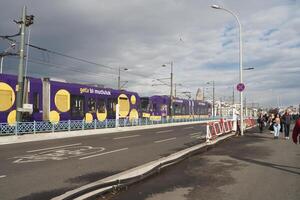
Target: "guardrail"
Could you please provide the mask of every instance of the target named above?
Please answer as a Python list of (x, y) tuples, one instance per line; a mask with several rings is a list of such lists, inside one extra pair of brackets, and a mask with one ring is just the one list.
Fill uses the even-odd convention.
[(0, 123), (0, 136), (9, 135), (18, 135), (35, 133), (52, 132), (70, 131), (79, 130), (104, 129), (102, 128), (128, 127), (131, 126), (141, 126), (157, 124), (175, 123), (182, 122), (191, 122), (207, 120), (216, 120), (220, 118), (218, 117), (203, 118), (197, 117), (199, 118), (174, 119), (150, 120), (146, 118), (142, 118), (134, 120), (122, 119), (117, 120), (113, 119), (109, 119), (102, 121), (95, 120), (91, 122), (87, 122), (84, 120), (73, 120), (61, 121), (56, 123), (52, 123), (48, 121), (19, 122), (12, 125), (5, 123)]

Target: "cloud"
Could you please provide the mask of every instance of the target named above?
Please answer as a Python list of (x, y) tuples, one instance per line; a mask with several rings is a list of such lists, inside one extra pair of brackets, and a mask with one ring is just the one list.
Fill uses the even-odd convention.
[[(239, 80), (239, 56), (238, 29), (234, 18), (228, 13), (210, 8), (210, 4), (217, 3), (235, 12), (239, 17), (242, 24), (243, 42), (243, 66), (256, 68), (251, 71), (244, 71), (244, 80), (246, 84), (246, 94), (249, 102), (258, 102), (266, 106), (276, 106), (276, 95), (281, 97), (283, 105), (299, 104), (300, 98), (295, 92), (300, 89), (299, 82), (300, 46), (300, 24), (299, 1), (282, 0), (241, 2), (231, 0), (205, 1), (191, 0), (184, 1), (174, 0), (163, 1), (159, 0), (130, 0), (126, 1), (116, 0), (88, 0), (44, 1), (32, 0), (22, 1), (12, 0), (1, 2), (1, 10), (0, 35), (11, 33), (15, 33), (18, 29), (11, 20), (19, 18), (21, 9), (25, 1), (28, 8), (28, 13), (35, 15), (35, 20), (31, 30), (31, 43), (49, 49), (109, 66), (114, 69), (105, 68), (30, 49), (29, 57), (36, 63), (29, 63), (28, 73), (33, 76), (52, 76), (75, 82), (90, 82), (101, 83), (109, 87), (117, 87), (117, 76), (119, 67), (125, 67), (131, 69), (121, 74), (121, 79), (129, 81), (126, 87), (130, 90), (137, 91), (141, 96), (157, 94), (169, 94), (170, 88), (166, 86), (152, 87), (153, 79), (170, 76), (170, 69), (160, 67), (167, 62), (174, 61), (174, 82), (184, 84), (178, 91), (190, 90), (194, 96), (198, 87), (204, 87), (207, 81), (215, 80), (217, 97), (232, 96), (232, 86), (237, 84)], [(17, 73), (18, 61), (14, 58), (5, 58), (4, 67), (4, 72)], [(0, 51), (8, 45), (0, 40)], [(50, 66), (42, 63), (52, 62)]]

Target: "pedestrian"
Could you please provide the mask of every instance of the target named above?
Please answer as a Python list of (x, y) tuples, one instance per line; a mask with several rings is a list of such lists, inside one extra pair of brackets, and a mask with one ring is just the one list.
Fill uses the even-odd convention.
[(300, 144), (300, 118), (298, 119), (297, 120), (294, 127), (292, 137), (294, 143), (297, 144), (299, 142)]
[(273, 113), (269, 116), (269, 117), (268, 121), (270, 133), (273, 134), (274, 133), (274, 129), (275, 117)]
[(292, 119), (290, 114), (289, 111), (290, 110), (286, 110), (285, 114), (282, 116), (283, 130), (284, 128), (285, 139), (289, 139), (290, 126), (291, 122)]
[(260, 131), (261, 134), (263, 132), (264, 122), (264, 117), (262, 113), (260, 113), (258, 119), (257, 120)]
[(274, 139), (278, 139), (279, 138), (280, 128), (281, 127), (280, 124), (281, 119), (280, 121), (280, 115), (278, 114), (277, 113), (275, 118), (273, 127), (274, 131)]
[(235, 136), (240, 136), (241, 134), (240, 123), (240, 119), (239, 114), (236, 114), (236, 131)]
[(269, 117), (266, 112), (264, 115), (264, 125), (266, 128), (268, 120)]

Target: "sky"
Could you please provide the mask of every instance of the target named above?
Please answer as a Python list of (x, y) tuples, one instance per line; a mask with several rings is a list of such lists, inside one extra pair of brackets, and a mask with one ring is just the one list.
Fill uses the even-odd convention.
[[(246, 87), (244, 93), (248, 105), (253, 103), (268, 107), (296, 105), (300, 105), (300, 0), (270, 0), (266, 1), (256, 0), (249, 1), (243, 0), (128, 0), (26, 0), (0, 0), (0, 35), (11, 35), (18, 32), (18, 26), (12, 21), (20, 19), (22, 7), (27, 5), (27, 15), (35, 15), (34, 22), (26, 32), (26, 39), (30, 44), (77, 58), (89, 61), (97, 65), (29, 48), (28, 55), (27, 72), (28, 76), (39, 77), (51, 77), (70, 82), (103, 84), (107, 87), (117, 88), (118, 68), (121, 70), (121, 83), (128, 90), (138, 92), (140, 96), (170, 94), (170, 63), (173, 62), (173, 73), (174, 81), (177, 85), (177, 96), (184, 97), (184, 92), (191, 92), (194, 97), (198, 88), (205, 89), (205, 94), (208, 98), (212, 96), (212, 84), (206, 84), (215, 81), (216, 98), (231, 101), (233, 88), (239, 83), (239, 30), (235, 18), (227, 12), (210, 8), (211, 4), (217, 4), (235, 13), (240, 20), (242, 29), (243, 68), (253, 67), (255, 70), (243, 71), (243, 79)], [(4, 58), (3, 73), (17, 74), (18, 68), (18, 58), (14, 56)], [(9, 46), (8, 42), (0, 39), (0, 52), (5, 51)], [(238, 101), (238, 93), (235, 89), (235, 101)], [(29, 29), (30, 37), (28, 41)], [(14, 38), (19, 41), (18, 37)]]

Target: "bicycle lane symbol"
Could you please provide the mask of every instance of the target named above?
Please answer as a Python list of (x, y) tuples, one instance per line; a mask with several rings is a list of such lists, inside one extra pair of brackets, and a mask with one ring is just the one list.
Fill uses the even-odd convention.
[(90, 155), (98, 153), (104, 151), (105, 149), (106, 148), (102, 147), (82, 146), (78, 146), (74, 147), (69, 147), (56, 149), (43, 151), (39, 153), (34, 154), (30, 154), (19, 156), (13, 157), (14, 160), (13, 163), (26, 163), (39, 162), (51, 160), (55, 161), (59, 161), (68, 159), (76, 157)]

